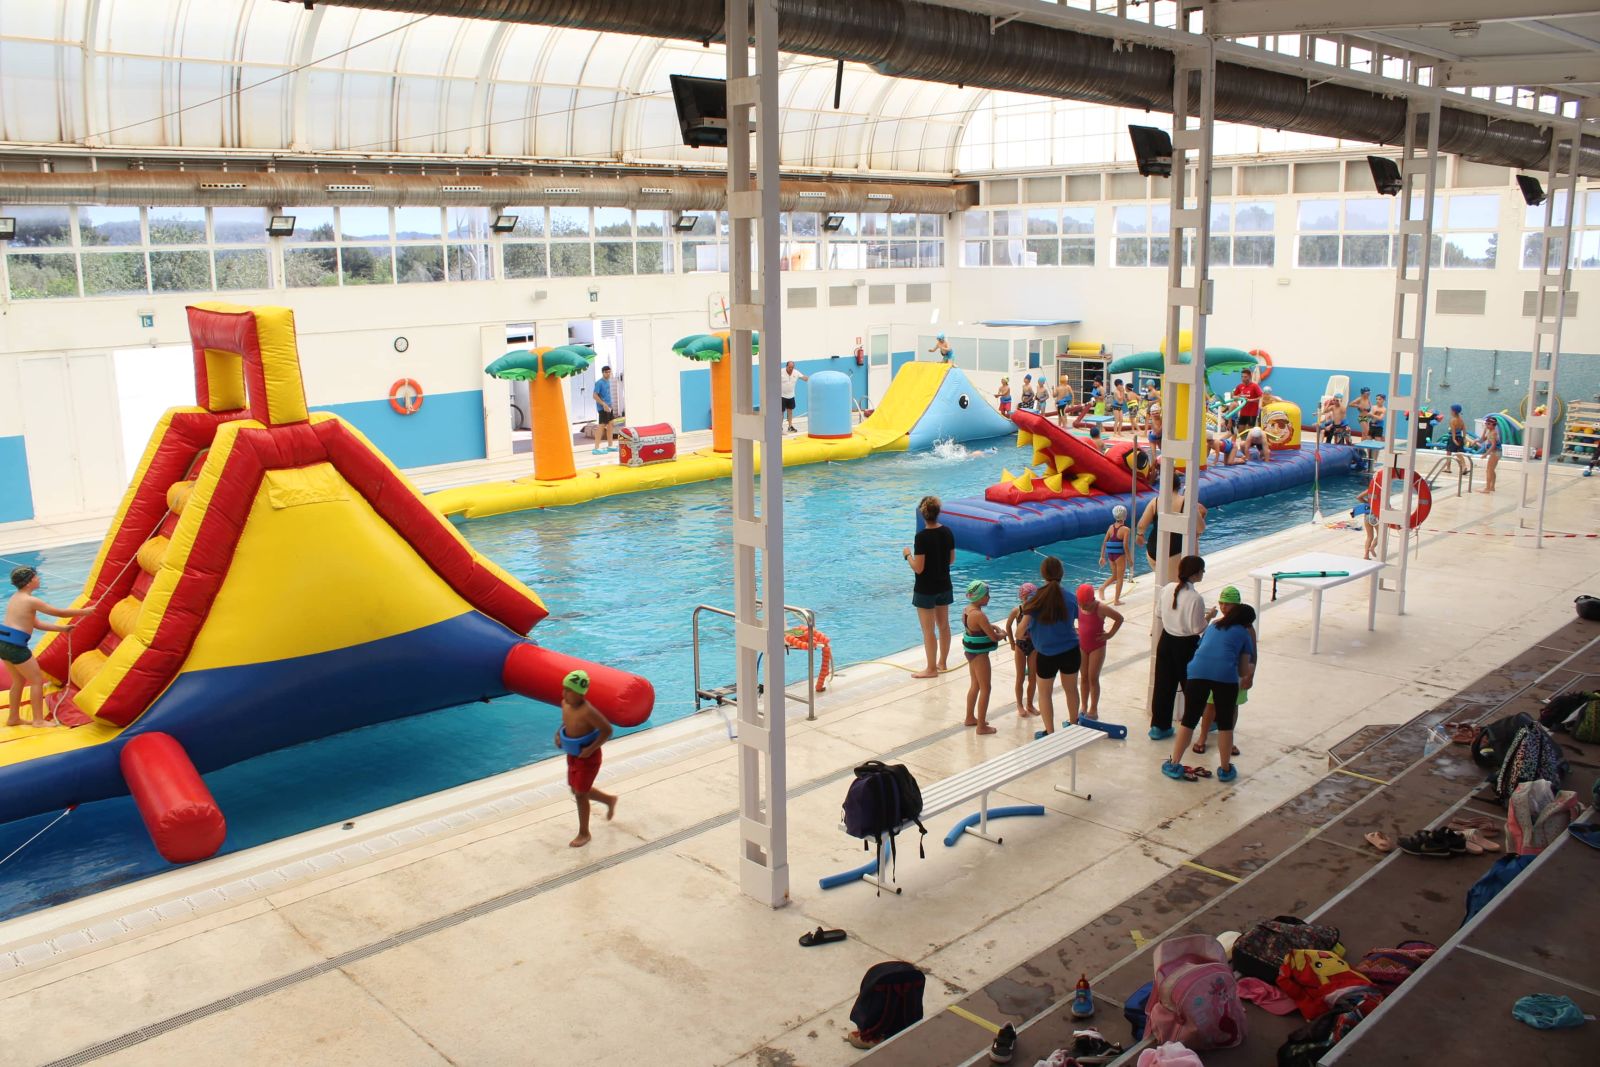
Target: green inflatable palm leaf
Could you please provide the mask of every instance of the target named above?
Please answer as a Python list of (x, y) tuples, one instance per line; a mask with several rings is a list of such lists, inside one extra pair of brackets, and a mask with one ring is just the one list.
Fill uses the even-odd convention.
[[(689, 359), (704, 362), (719, 362), (723, 355), (725, 342), (723, 338), (714, 334), (696, 334), (683, 337), (672, 346), (674, 352)], [(755, 334), (751, 334), (755, 349), (759, 352), (759, 337)]]
[[(542, 358), (542, 370), (545, 377), (566, 378), (586, 371), (596, 356), (593, 350), (582, 345), (564, 345), (546, 351)], [(519, 349), (507, 353), (487, 366), (485, 373), (498, 379), (530, 381), (540, 376), (541, 358), (536, 352), (525, 349)]]

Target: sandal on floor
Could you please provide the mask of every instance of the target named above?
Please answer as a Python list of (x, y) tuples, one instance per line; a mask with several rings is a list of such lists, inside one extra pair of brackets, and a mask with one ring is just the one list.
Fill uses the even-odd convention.
[(1379, 831), (1373, 831), (1364, 835), (1366, 842), (1381, 853), (1387, 854), (1395, 848), (1395, 841), (1387, 835)]
[(1459, 831), (1463, 836), (1467, 850), (1470, 854), (1497, 853), (1502, 851), (1503, 846), (1496, 840), (1488, 836), (1482, 829), (1474, 827)]
[(1399, 838), (1398, 845), (1402, 852), (1412, 855), (1430, 857), (1450, 857), (1456, 854), (1452, 849), (1450, 842), (1440, 831), (1422, 830), (1413, 834)]
[(1476, 725), (1463, 723), (1455, 726), (1450, 734), (1451, 743), (1457, 744), (1468, 745), (1472, 743), (1478, 732)]
[(1205, 767), (1184, 765), (1185, 775), (1192, 774), (1198, 778), (1209, 779), (1213, 777), (1213, 772)]
[(839, 929), (826, 929), (819, 926), (816, 930), (802, 935), (799, 939), (799, 944), (803, 947), (813, 947), (829, 943), (844, 941), (848, 936), (845, 930)]

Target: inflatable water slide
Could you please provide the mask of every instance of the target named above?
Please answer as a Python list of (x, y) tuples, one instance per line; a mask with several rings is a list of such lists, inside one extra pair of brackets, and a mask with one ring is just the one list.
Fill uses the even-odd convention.
[[(579, 468), (573, 466), (565, 410), (556, 391), (544, 424), (560, 428), (560, 441), (540, 442), (540, 414), (535, 411), (535, 471), (515, 480), (455, 487), (430, 494), (429, 503), (446, 517), (468, 519), (546, 507), (570, 505), (611, 496), (732, 477), (732, 397), (725, 333), (687, 337), (675, 346), (701, 360), (710, 352), (712, 380), (712, 446), (660, 462)], [(942, 363), (911, 361), (900, 367), (878, 408), (853, 427), (847, 377), (832, 371), (811, 375), (811, 403), (807, 433), (784, 440), (782, 458), (785, 466), (861, 458), (873, 453), (927, 449), (939, 440), (973, 441), (1011, 434), (1013, 427), (958, 368)], [(556, 374), (552, 364), (569, 363), (576, 357), (559, 349), (510, 352), (488, 368), (493, 376), (542, 381)]]
[[(1000, 482), (988, 488), (983, 497), (945, 500), (939, 520), (951, 529), (959, 548), (992, 558), (1076, 538), (1103, 535), (1112, 522), (1112, 511), (1119, 503), (1137, 509), (1154, 495), (1149, 457), (1131, 442), (1112, 443), (1103, 454), (1088, 438), (1077, 436), (1034, 413), (1014, 412), (1019, 447), (1032, 448), (1032, 461), (1020, 476), (1003, 469)], [(1327, 474), (1349, 470), (1356, 450), (1351, 446), (1301, 444), (1296, 433), (1293, 445), (1270, 450), (1270, 460), (1223, 466), (1212, 465), (1200, 471), (1199, 499), (1207, 508), (1267, 494), (1311, 481), (1315, 473)]]
[(36, 650), (48, 683), (45, 702), (62, 727), (0, 727), (0, 822), (131, 793), (160, 852), (173, 863), (206, 858), (222, 847), (226, 823), (199, 775), (269, 751), (379, 722), (513, 693), (556, 704), (568, 671), (587, 670), (590, 701), (618, 726), (638, 725), (649, 716), (655, 695), (646, 679), (539, 647), (523, 638), (548, 612), (537, 595), (477, 553), (366, 439), (337, 416), (307, 410), (291, 310), (203, 304), (189, 308), (197, 405), (172, 409), (159, 421), (75, 607), (92, 609), (66, 633), (49, 633)]

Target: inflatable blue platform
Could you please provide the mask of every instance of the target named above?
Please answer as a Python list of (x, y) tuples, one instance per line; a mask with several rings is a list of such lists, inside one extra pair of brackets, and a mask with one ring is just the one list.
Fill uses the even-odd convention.
[[(939, 521), (952, 530), (958, 548), (991, 558), (1032, 549), (1055, 542), (1102, 535), (1112, 522), (1111, 513), (1116, 504), (1129, 504), (1128, 494), (1083, 496), (1010, 505), (994, 503), (980, 497), (952, 499), (944, 502)], [(1270, 462), (1253, 461), (1242, 465), (1206, 468), (1200, 475), (1199, 499), (1207, 508), (1262, 496), (1311, 481), (1318, 466), (1316, 445), (1305, 443), (1298, 452), (1274, 452)], [(1357, 460), (1355, 447), (1324, 444), (1320, 450), (1320, 471), (1325, 476), (1349, 471)], [(1155, 493), (1147, 490), (1136, 497), (1139, 510)], [(1136, 509), (1129, 520), (1136, 523), (1139, 513)]]

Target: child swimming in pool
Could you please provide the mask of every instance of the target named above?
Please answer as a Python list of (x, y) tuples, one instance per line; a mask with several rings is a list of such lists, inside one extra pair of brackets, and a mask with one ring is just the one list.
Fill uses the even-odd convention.
[[(1084, 582), (1075, 590), (1080, 609), (1077, 622), (1082, 663), (1079, 674), (1080, 703), (1083, 715), (1091, 719), (1098, 719), (1098, 701), (1100, 693), (1100, 674), (1106, 654), (1106, 646), (1123, 624), (1123, 616), (1112, 607), (1096, 599), (1094, 587)], [(1108, 618), (1112, 624), (1108, 631), (1103, 628)]]
[(1115, 584), (1115, 593), (1112, 601), (1113, 605), (1121, 605), (1121, 595), (1126, 576), (1131, 542), (1131, 530), (1126, 521), (1128, 512), (1126, 506), (1118, 504), (1113, 509), (1113, 522), (1106, 532), (1102, 542), (1100, 565), (1110, 567), (1111, 575), (1099, 587), (1099, 595), (1103, 597), (1108, 587)]
[(10, 666), (12, 678), (9, 696), (9, 715), (5, 725), (13, 728), (24, 725), (20, 715), (21, 694), (25, 686), (31, 689), (32, 726), (49, 727), (59, 725), (45, 704), (43, 674), (29, 646), (35, 630), (67, 632), (72, 625), (40, 622), (39, 612), (69, 619), (91, 615), (91, 609), (62, 609), (51, 606), (35, 595), (41, 581), (35, 568), (23, 566), (12, 570), (10, 578), (16, 590), (6, 608), (0, 631), (0, 658)]
[(1026, 638), (1014, 637), (1014, 629), (1020, 619), (1024, 605), (1037, 591), (1036, 583), (1026, 582), (1021, 585), (1018, 595), (1018, 605), (1008, 615), (1005, 625), (1005, 637), (1012, 646), (1015, 672), (1015, 699), (1018, 716), (1024, 718), (1038, 715), (1034, 705), (1037, 682), (1037, 675), (1034, 667), (1032, 642)]
[(576, 848), (586, 846), (591, 840), (589, 829), (591, 799), (606, 805), (608, 822), (614, 817), (618, 797), (593, 788), (602, 762), (602, 747), (614, 733), (610, 724), (586, 699), (591, 682), (586, 671), (574, 670), (564, 678), (561, 699), (561, 725), (554, 736), (555, 746), (566, 753), (568, 783), (575, 796), (579, 823), (578, 835), (568, 844)]
[(975, 579), (965, 588), (968, 604), (962, 615), (962, 647), (968, 666), (970, 679), (966, 702), (965, 726), (975, 727), (978, 735), (989, 735), (998, 732), (986, 721), (991, 690), (992, 670), (990, 655), (1007, 635), (989, 621), (983, 609), (989, 603), (990, 595), (988, 584)]

